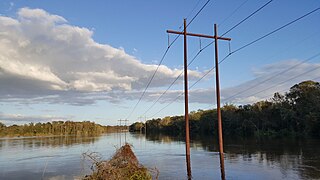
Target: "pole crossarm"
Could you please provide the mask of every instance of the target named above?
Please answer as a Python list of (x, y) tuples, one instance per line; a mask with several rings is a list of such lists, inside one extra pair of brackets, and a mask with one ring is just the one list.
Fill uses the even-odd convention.
[(124, 119), (126, 120), (120, 120), (122, 119), (118, 120), (120, 124), (121, 127), (121, 122), (125, 122), (125, 127), (126, 125), (126, 123), (130, 120)]
[[(216, 36), (208, 35), (198, 34), (192, 33), (188, 33), (187, 31), (186, 35), (191, 36), (200, 37), (214, 39), (224, 40), (231, 41), (231, 38), (219, 37), (216, 38)], [(167, 33), (174, 34), (184, 34), (184, 32), (177, 31), (171, 30), (167, 30)]]

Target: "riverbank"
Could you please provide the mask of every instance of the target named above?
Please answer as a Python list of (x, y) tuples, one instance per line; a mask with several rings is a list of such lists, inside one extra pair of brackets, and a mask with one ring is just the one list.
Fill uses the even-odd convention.
[(104, 133), (108, 133), (117, 132), (127, 128), (124, 126), (105, 126), (88, 121), (77, 122), (71, 121), (51, 121), (53, 122), (39, 123), (35, 123), (37, 124), (32, 123), (21, 125), (13, 125), (7, 126), (0, 122), (0, 137), (35, 137), (56, 136), (71, 135), (88, 136), (92, 136), (99, 135)]

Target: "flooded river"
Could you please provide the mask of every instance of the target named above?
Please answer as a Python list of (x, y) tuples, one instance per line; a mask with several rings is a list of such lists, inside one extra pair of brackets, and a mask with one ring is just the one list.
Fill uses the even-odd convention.
[[(182, 137), (175, 137), (158, 134), (151, 135), (123, 133), (121, 135), (116, 133), (111, 133), (96, 137), (63, 136), (45, 137), (32, 137), (0, 138), (0, 180), (20, 179), (29, 180), (40, 179), (60, 180), (69, 179), (81, 179), (86, 173), (90, 173), (91, 163), (83, 158), (82, 154), (88, 152), (96, 152), (100, 154), (103, 159), (109, 159), (118, 147), (126, 141), (133, 145), (133, 150), (141, 164), (149, 168), (157, 168), (160, 173), (159, 179), (187, 179), (185, 160), (185, 144)], [(257, 139), (249, 138), (245, 139), (237, 138), (225, 138), (224, 142), (225, 146), (225, 170), (227, 179), (263, 180), (276, 179), (320, 179), (320, 140), (308, 139)], [(214, 137), (207, 137), (192, 137), (191, 144), (191, 166), (193, 179), (220, 179), (218, 144)]]

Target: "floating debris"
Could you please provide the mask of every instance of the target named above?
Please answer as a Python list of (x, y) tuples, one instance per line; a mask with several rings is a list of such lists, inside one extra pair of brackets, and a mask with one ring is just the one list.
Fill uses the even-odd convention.
[(149, 169), (149, 170), (140, 164), (137, 158), (133, 152), (130, 145), (127, 143), (115, 152), (114, 156), (110, 160), (106, 161), (102, 161), (98, 158), (97, 154), (83, 154), (94, 162), (92, 166), (93, 174), (84, 176), (84, 180), (152, 180), (152, 173), (156, 175), (155, 179), (158, 179), (159, 172), (155, 169)]

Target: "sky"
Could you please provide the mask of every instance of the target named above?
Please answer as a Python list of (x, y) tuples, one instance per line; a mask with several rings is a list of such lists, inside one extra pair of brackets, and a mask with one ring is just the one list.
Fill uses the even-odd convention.
[[(128, 0), (116, 1), (80, 1), (2, 0), (0, 7), (0, 121), (6, 125), (63, 120), (82, 121), (87, 120), (106, 125), (117, 125), (120, 119), (129, 119), (128, 124), (146, 119), (184, 114), (183, 85), (183, 74), (163, 96), (160, 96), (180, 74), (183, 69), (183, 36), (179, 37), (170, 47), (163, 59), (163, 55), (177, 36), (167, 34), (166, 30), (182, 31), (183, 19), (187, 18), (187, 23), (194, 19), (187, 28), (188, 32), (213, 35), (213, 25), (218, 24), (218, 34), (233, 39), (229, 42), (220, 40), (218, 44), (220, 61), (232, 52), (220, 65), (221, 100), (223, 105), (229, 103), (237, 105), (252, 103), (269, 98), (276, 92), (285, 93), (295, 84), (307, 80), (320, 81), (320, 9), (313, 13), (257, 42), (238, 51), (237, 49), (318, 8), (320, 4), (319, 0), (274, 0), (230, 31), (229, 30), (269, 1), (239, 0), (211, 0), (197, 16), (194, 16), (208, 0), (144, 1), (132, 1)], [(215, 108), (215, 73), (209, 70), (214, 67), (214, 47), (210, 45), (200, 53), (188, 67), (189, 90), (189, 110), (193, 110)], [(213, 40), (194, 37), (187, 37), (189, 63), (201, 49)], [(152, 76), (157, 71), (144, 95), (142, 95)], [(208, 75), (198, 82), (206, 73)], [(162, 58), (161, 66), (157, 67)]]

